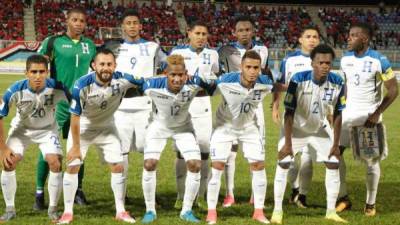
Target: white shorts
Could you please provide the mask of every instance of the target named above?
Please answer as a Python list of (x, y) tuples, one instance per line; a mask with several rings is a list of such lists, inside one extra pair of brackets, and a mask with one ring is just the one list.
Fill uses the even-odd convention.
[(48, 154), (56, 154), (61, 155), (63, 154), (58, 132), (56, 128), (48, 130), (37, 130), (27, 129), (19, 127), (20, 128), (15, 128), (11, 127), (8, 133), (8, 137), (6, 141), (7, 146), (11, 148), (14, 153), (23, 156), (25, 149), (31, 144), (38, 144), (44, 158)]
[(246, 128), (239, 130), (233, 129), (228, 126), (220, 126), (215, 129), (213, 133), (211, 138), (210, 151), (211, 160), (214, 161), (226, 162), (229, 155), (231, 151), (232, 145), (235, 141), (240, 144), (244, 153), (244, 157), (251, 163), (265, 160), (265, 152), (262, 137), (259, 131), (259, 129), (255, 124)]
[(151, 110), (142, 110), (134, 112), (130, 112), (118, 110), (114, 114), (114, 118), (119, 137), (121, 141), (122, 151), (125, 153), (135, 150), (139, 152), (143, 152), (144, 146), (145, 136), (146, 130), (148, 126), (151, 115)]
[[(108, 163), (119, 163), (123, 162), (123, 153), (121, 147), (120, 139), (119, 139), (117, 131), (114, 125), (110, 125), (112, 126), (102, 128), (90, 129), (81, 129), (80, 140), (80, 147), (82, 162), (85, 158), (90, 145), (92, 144), (96, 146), (102, 153), (104, 157), (104, 161)], [(67, 153), (71, 148), (73, 143), (71, 130), (67, 141)], [(79, 165), (83, 163), (79, 160), (75, 160), (69, 163), (69, 166)]]
[[(330, 153), (333, 142), (333, 131), (327, 122), (327, 124), (314, 134), (306, 133), (293, 127), (292, 140), (292, 147), (294, 155), (301, 151), (308, 151), (314, 161), (318, 162), (339, 163), (338, 159), (334, 156), (329, 158)], [(285, 137), (281, 135), (278, 145), (279, 152), (282, 149), (285, 143)], [(294, 162), (294, 158), (286, 157), (279, 162)]]
[(186, 161), (191, 160), (200, 160), (200, 150), (195, 138), (193, 128), (191, 124), (178, 128), (171, 129), (166, 127), (159, 123), (153, 120), (150, 124), (147, 130), (146, 135), (144, 153), (144, 160), (150, 159), (154, 159), (159, 160), (162, 152), (167, 142), (168, 137), (174, 140), (176, 148), (181, 154)]

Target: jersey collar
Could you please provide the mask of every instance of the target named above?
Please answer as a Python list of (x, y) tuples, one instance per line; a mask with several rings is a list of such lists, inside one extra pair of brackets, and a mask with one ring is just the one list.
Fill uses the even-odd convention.
[[(189, 47), (188, 47), (190, 51), (191, 51), (197, 54), (197, 52), (195, 48), (193, 48), (190, 44)], [(200, 54), (204, 49), (204, 48), (199, 52)]]
[(133, 42), (129, 41), (126, 41), (128, 40), (124, 39), (124, 43), (129, 44), (135, 44), (144, 43), (147, 41), (145, 39), (141, 38), (140, 39), (136, 41), (131, 41)]
[[(244, 46), (237, 41), (235, 43), (234, 41), (234, 45), (233, 43), (234, 47), (235, 47), (239, 49), (242, 49), (246, 50), (245, 46)], [(253, 49), (254, 45), (255, 47), (255, 42), (253, 39), (251, 42), (251, 46), (249, 50), (252, 49)]]
[(356, 55), (355, 51), (353, 51), (354, 56), (357, 58), (362, 58), (368, 55), (370, 51), (370, 48), (368, 48), (364, 53), (363, 55), (359, 56)]

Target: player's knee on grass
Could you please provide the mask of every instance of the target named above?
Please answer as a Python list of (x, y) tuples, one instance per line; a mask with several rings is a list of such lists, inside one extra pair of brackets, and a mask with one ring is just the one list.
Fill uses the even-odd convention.
[(200, 170), (201, 165), (201, 161), (199, 160), (189, 160), (185, 163), (187, 164), (187, 168), (190, 172), (194, 173), (198, 173)]
[(236, 145), (232, 145), (231, 150), (233, 152), (238, 152), (239, 146), (240, 145), (234, 144)]
[(45, 158), (49, 166), (50, 171), (58, 173), (59, 172), (61, 172), (61, 155), (55, 154), (46, 154)]
[(157, 162), (157, 160), (155, 159), (146, 159), (144, 162), (144, 169), (147, 171), (152, 171), (156, 170)]
[(264, 161), (260, 161), (256, 162), (250, 163), (250, 167), (252, 171), (259, 171), (264, 169), (265, 168), (265, 164)]
[(122, 163), (112, 163), (110, 164), (111, 170), (111, 172), (114, 173), (122, 173), (124, 171), (124, 167)]
[(292, 163), (289, 162), (278, 162), (278, 166), (279, 166), (283, 169), (289, 169), (290, 168), (290, 164)]
[(208, 160), (209, 156), (209, 153), (201, 153), (201, 160)]
[(220, 162), (216, 161), (217, 162), (212, 162), (212, 167), (215, 169), (220, 170), (224, 170), (225, 164), (224, 162)]
[(329, 169), (338, 169), (339, 167), (339, 163), (333, 163), (325, 162), (326, 167)]

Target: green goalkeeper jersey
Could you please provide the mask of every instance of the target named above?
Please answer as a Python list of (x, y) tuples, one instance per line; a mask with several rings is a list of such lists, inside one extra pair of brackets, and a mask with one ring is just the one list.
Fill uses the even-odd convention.
[[(96, 52), (96, 47), (92, 40), (85, 37), (81, 36), (79, 40), (73, 40), (65, 34), (62, 35), (50, 36), (45, 39), (38, 51), (41, 54), (49, 56), (51, 65), (51, 77), (62, 83), (71, 91), (75, 81), (79, 78), (88, 73), (90, 68), (90, 63)], [(69, 105), (66, 103), (61, 103), (57, 105), (56, 119), (60, 128), (64, 130), (69, 128), (63, 126), (69, 126)]]

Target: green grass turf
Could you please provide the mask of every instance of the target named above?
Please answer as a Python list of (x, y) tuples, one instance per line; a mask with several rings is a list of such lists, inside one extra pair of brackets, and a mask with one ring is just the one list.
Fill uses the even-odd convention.
[[(348, 189), (353, 203), (352, 210), (340, 214), (352, 224), (400, 224), (400, 162), (399, 142), (400, 130), (399, 116), (400, 100), (396, 101), (388, 110), (385, 115), (390, 152), (388, 159), (382, 162), (382, 172), (377, 201), (377, 216), (373, 218), (368, 218), (363, 215), (363, 209), (366, 196), (365, 187), (365, 166), (353, 160), (350, 151), (346, 151)], [(86, 161), (84, 187), (90, 205), (85, 207), (74, 206), (75, 219), (73, 224), (121, 224), (113, 220), (114, 213), (114, 204), (112, 192), (110, 186), (110, 175), (108, 167), (100, 163), (97, 152), (93, 148), (88, 154)], [(31, 210), (34, 200), (36, 163), (38, 154), (37, 146), (31, 146), (25, 153), (24, 159), (17, 169), (17, 180), (18, 186), (16, 198), (17, 219), (8, 224), (50, 224), (46, 212), (35, 212)], [(291, 189), (288, 185), (284, 203), (284, 224), (335, 224), (324, 219), (326, 201), (324, 181), (325, 170), (323, 164), (314, 164), (314, 171), (313, 182), (308, 197), (308, 203), (312, 206), (308, 209), (300, 209), (286, 203)], [(178, 219), (179, 211), (173, 209), (176, 194), (175, 181), (174, 161), (175, 155), (169, 143), (162, 155), (158, 168), (157, 193), (161, 207), (158, 211), (158, 220), (153, 224), (186, 224)], [(238, 204), (228, 209), (218, 206), (219, 219), (217, 224), (258, 224), (250, 219), (252, 212), (252, 207), (247, 203), (251, 192), (251, 181), (247, 162), (243, 159), (243, 155), (239, 153), (237, 160), (235, 187), (236, 200)], [(271, 122), (270, 97), (264, 103), (265, 111), (267, 139), (266, 144), (266, 168), (268, 179), (268, 184), (265, 213), (270, 217), (273, 205), (273, 179), (276, 163), (276, 150), (279, 127)], [(125, 207), (140, 220), (144, 213), (145, 209), (141, 185), (142, 155), (135, 153), (130, 155), (130, 167), (128, 191), (129, 197), (133, 198), (133, 204), (129, 204)], [(7, 87), (16, 80), (22, 79), (22, 76), (0, 75), (0, 94), (4, 93)], [(204, 220), (206, 213), (195, 208), (195, 213)], [(5, 118), (6, 129), (8, 129), (11, 116)], [(214, 110), (219, 99), (213, 99)], [(4, 203), (0, 199), (3, 212), (5, 207)], [(59, 207), (63, 209), (61, 197)], [(221, 193), (225, 191), (223, 183)], [(9, 115), (15, 115), (14, 110)], [(223, 197), (219, 196), (221, 202)]]

